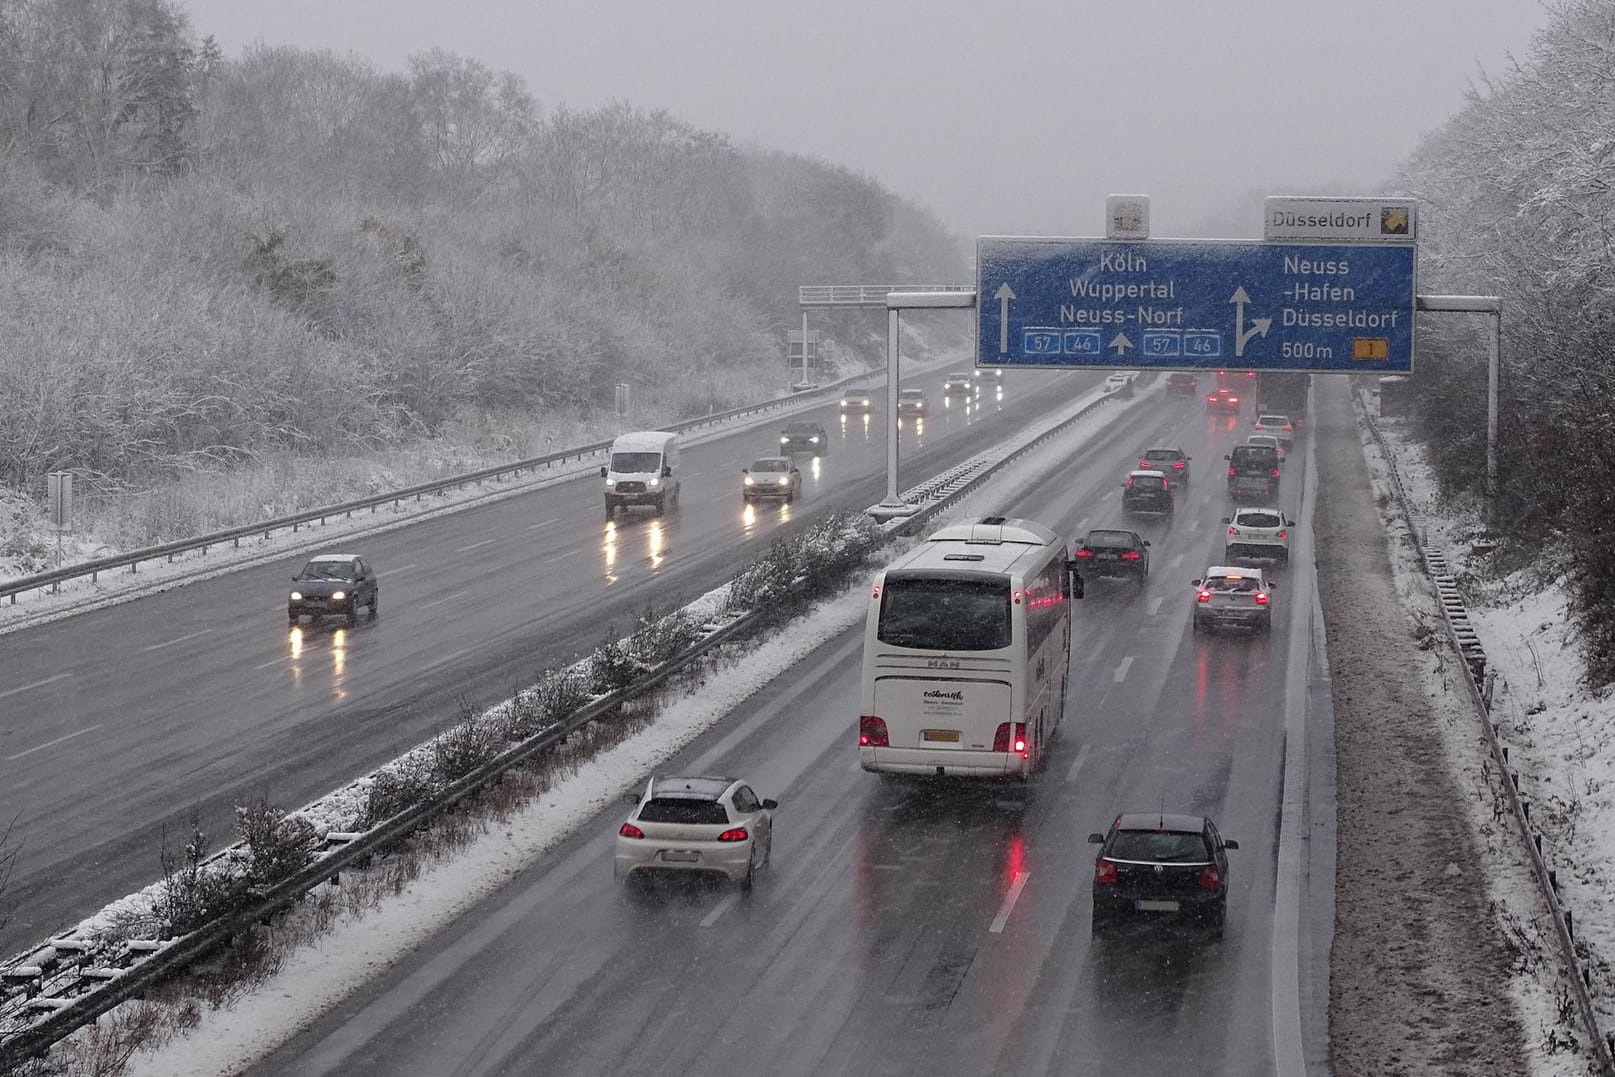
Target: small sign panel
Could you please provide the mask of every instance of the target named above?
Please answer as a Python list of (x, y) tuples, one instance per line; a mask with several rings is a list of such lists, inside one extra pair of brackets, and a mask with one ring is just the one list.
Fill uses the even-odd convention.
[(1384, 198), (1318, 198), (1270, 195), (1264, 202), (1264, 237), (1269, 241), (1301, 241), (1317, 243), (1364, 243), (1379, 244), (1415, 242), (1416, 201), (1412, 199)]
[(1112, 239), (1147, 239), (1149, 235), (1149, 197), (1145, 195), (1111, 195), (1106, 197), (1106, 237)]

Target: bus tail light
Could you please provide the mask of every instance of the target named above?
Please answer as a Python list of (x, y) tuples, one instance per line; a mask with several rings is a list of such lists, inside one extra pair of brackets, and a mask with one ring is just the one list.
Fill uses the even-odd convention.
[(889, 747), (889, 738), (887, 726), (884, 720), (877, 716), (860, 716), (859, 737), (859, 747)]
[(1096, 862), (1094, 881), (1096, 885), (1116, 885), (1118, 881), (1118, 875), (1116, 866), (1112, 861), (1101, 859)]
[(1028, 754), (1026, 723), (1012, 723), (1005, 722), (999, 724), (994, 734), (993, 751), (1007, 753), (1012, 751), (1023, 756)]

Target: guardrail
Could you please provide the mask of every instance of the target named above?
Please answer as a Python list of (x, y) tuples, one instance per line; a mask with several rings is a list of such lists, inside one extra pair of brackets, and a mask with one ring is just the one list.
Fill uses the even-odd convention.
[(1543, 853), (1543, 834), (1531, 823), (1529, 802), (1520, 790), (1518, 772), (1509, 765), (1507, 745), (1502, 744), (1490, 715), (1491, 685), (1485, 655), (1469, 620), (1461, 595), (1441, 552), (1429, 548), (1427, 531), (1419, 526), (1395, 459), (1359, 388), (1352, 396), (1358, 413), (1387, 461), (1393, 491), (1419, 551), (1425, 572), (1435, 587), (1442, 612), (1445, 635), (1450, 645), (1464, 657), (1471, 705), (1483, 729), (1506, 796), (1544, 901), (1551, 911), (1563, 965), (1572, 984), (1576, 1005), (1593, 1049), (1595, 1064), (1606, 1077), (1615, 1076), (1615, 1060), (1610, 1035), (1602, 1032), (1590, 993), (1591, 969), (1576, 953), (1573, 914), (1560, 898), (1556, 872), (1548, 866)]
[[(206, 553), (209, 548), (229, 543), (238, 548), (242, 539), (289, 529), (295, 532), (304, 524), (324, 523), (329, 519), (368, 509), (373, 513), (382, 506), (416, 500), (454, 488), (494, 480), (605, 452), (612, 443), (611, 439), (398, 489), (182, 540), (70, 565), (0, 584), (0, 596), (15, 605), (18, 595), (87, 576), (94, 582), (101, 573), (124, 567), (136, 572), (140, 564), (196, 550)], [(862, 372), (822, 385), (816, 389), (661, 426), (671, 431), (690, 431), (752, 414), (800, 406), (836, 388), (864, 378), (882, 376), (880, 372)]]
[[(107, 944), (76, 938), (71, 931), (53, 938), (4, 964), (0, 977), (0, 1072), (42, 1054), (53, 1044), (155, 984), (178, 973), (351, 866), (362, 863), (427, 824), (470, 795), (498, 780), (505, 772), (542, 754), (591, 722), (648, 693), (716, 647), (743, 633), (767, 611), (751, 611), (712, 631), (633, 684), (603, 696), (468, 773), (425, 802), (405, 810), (360, 834), (328, 834), (311, 864), (262, 892), (251, 906), (172, 940), (128, 940), (108, 954)], [(994, 474), (1123, 394), (1101, 396), (1047, 429), (1000, 450), (984, 453), (912, 488), (906, 496), (926, 502), (917, 514), (890, 523), (888, 533), (909, 533), (960, 500)], [(239, 843), (210, 857), (209, 863), (239, 852)]]

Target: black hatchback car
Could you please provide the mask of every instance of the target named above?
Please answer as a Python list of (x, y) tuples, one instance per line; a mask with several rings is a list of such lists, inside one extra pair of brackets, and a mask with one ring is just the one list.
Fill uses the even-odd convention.
[(341, 615), (351, 624), (356, 623), (359, 609), (366, 606), (372, 619), (377, 615), (379, 600), (379, 583), (375, 571), (365, 558), (347, 554), (321, 554), (312, 558), (292, 580), (288, 595), (288, 616), (290, 624), (296, 625), (305, 613), (316, 618), (327, 615)]
[(783, 455), (798, 453), (810, 453), (815, 456), (824, 455), (828, 451), (829, 437), (825, 427), (818, 422), (796, 421), (788, 424), (781, 430), (779, 452)]
[(1164, 473), (1154, 470), (1135, 470), (1129, 473), (1124, 487), (1122, 503), (1123, 511), (1128, 514), (1145, 513), (1171, 514), (1174, 509), (1174, 495), (1170, 480)]
[(1089, 532), (1075, 550), (1075, 558), (1080, 568), (1095, 576), (1130, 576), (1143, 583), (1149, 572), (1149, 541), (1131, 530), (1115, 529), (1096, 529)]
[(1101, 845), (1096, 861), (1093, 884), (1092, 932), (1097, 937), (1122, 920), (1138, 915), (1167, 915), (1208, 927), (1217, 938), (1222, 937), (1226, 915), (1229, 864), (1224, 850), (1237, 850), (1238, 842), (1222, 838), (1213, 822), (1204, 816), (1169, 813), (1132, 813), (1117, 816), (1107, 834), (1090, 834), (1089, 842)]

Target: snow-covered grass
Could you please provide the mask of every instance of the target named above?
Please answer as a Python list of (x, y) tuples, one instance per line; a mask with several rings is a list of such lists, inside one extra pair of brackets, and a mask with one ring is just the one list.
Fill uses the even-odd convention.
[[(1567, 611), (1564, 578), (1544, 579), (1542, 566), (1527, 567), (1497, 579), (1474, 544), (1483, 531), (1479, 506), (1445, 501), (1422, 447), (1398, 420), (1379, 419), (1413, 512), (1416, 537), (1396, 518), (1387, 519), (1399, 595), (1433, 630), (1440, 631), (1441, 616), (1416, 548), (1420, 537), (1445, 558), (1462, 585), (1469, 614), (1496, 678), (1490, 713), (1544, 839), (1543, 856), (1557, 873), (1562, 901), (1574, 914), (1579, 953), (1593, 967), (1592, 993), (1605, 1031), (1615, 1027), (1615, 977), (1609, 965), (1615, 931), (1615, 692), (1589, 690), (1583, 685), (1581, 655)], [(1471, 709), (1463, 664), (1449, 653), (1428, 674), (1432, 706), (1444, 716), (1450, 762), (1469, 796), (1473, 820), (1495, 870), (1486, 882), (1502, 923), (1510, 925), (1517, 975), (1512, 985), (1528, 1034), (1533, 1073), (1544, 1074), (1582, 1073), (1586, 1055), (1555, 1049), (1555, 1039), (1580, 1026), (1560, 970), (1559, 951), (1516, 827), (1501, 792), (1484, 733)], [(1364, 430), (1371, 476), (1390, 516), (1394, 511), (1387, 465)]]

